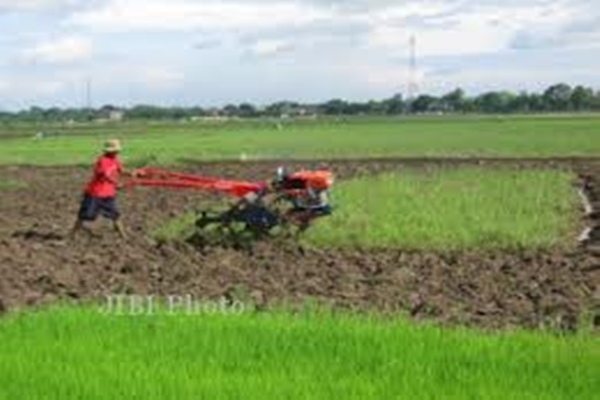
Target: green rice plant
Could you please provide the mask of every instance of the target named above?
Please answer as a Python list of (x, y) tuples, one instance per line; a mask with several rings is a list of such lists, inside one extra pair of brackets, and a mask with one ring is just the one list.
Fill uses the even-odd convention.
[(321, 245), (377, 247), (390, 247), (412, 249), (452, 250), (470, 248), (492, 249), (496, 248), (509, 249), (558, 246), (567, 246), (576, 242), (578, 223), (578, 199), (573, 184), (576, 178), (571, 172), (533, 169), (463, 167), (454, 169), (439, 168), (425, 172), (412, 170), (359, 178), (339, 183), (333, 190), (334, 215), (319, 220), (308, 233), (307, 241)]
[(600, 391), (600, 341), (589, 333), (560, 336), (542, 332), (483, 333), (466, 329), (451, 329), (428, 325), (414, 325), (400, 318), (386, 319), (377, 317), (310, 310), (293, 313), (284, 311), (228, 313), (204, 313), (189, 315), (184, 311), (149, 315), (115, 315), (103, 313), (94, 308), (55, 307), (49, 310), (13, 315), (0, 319), (0, 398), (13, 399), (119, 399), (123, 398), (172, 399), (304, 399), (309, 398), (380, 399), (384, 398), (443, 399), (595, 399)]
[(166, 164), (180, 163), (186, 160), (205, 161), (227, 159), (240, 160), (311, 158), (420, 157), (527, 157), (592, 156), (600, 154), (600, 116), (589, 116), (563, 117), (474, 117), (384, 118), (321, 119), (314, 121), (287, 121), (281, 130), (276, 128), (276, 122), (265, 120), (232, 122), (221, 124), (191, 123), (153, 123), (131, 122), (106, 126), (90, 125), (64, 129), (61, 135), (43, 140), (35, 140), (30, 137), (20, 138), (0, 138), (0, 164), (89, 164), (99, 150), (104, 139), (115, 136), (123, 139), (125, 160), (137, 165), (148, 162)]
[(158, 240), (163, 240), (167, 241), (181, 239), (185, 237), (193, 232), (197, 216), (195, 212), (188, 212), (171, 219), (151, 232), (150, 236)]
[(27, 187), (26, 183), (12, 180), (0, 180), (0, 191), (4, 191), (22, 189)]

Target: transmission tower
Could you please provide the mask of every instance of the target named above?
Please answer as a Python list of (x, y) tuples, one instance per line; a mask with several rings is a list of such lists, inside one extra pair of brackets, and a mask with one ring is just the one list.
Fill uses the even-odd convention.
[(417, 94), (419, 89), (418, 85), (417, 68), (417, 59), (416, 48), (417, 44), (415, 35), (411, 35), (409, 42), (409, 68), (407, 90), (407, 100), (410, 106), (415, 98)]

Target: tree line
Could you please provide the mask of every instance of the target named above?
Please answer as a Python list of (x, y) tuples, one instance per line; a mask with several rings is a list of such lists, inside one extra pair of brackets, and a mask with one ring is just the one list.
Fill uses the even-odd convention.
[(578, 112), (600, 111), (600, 92), (589, 87), (579, 86), (574, 87), (564, 83), (558, 83), (539, 93), (500, 91), (492, 91), (469, 97), (463, 89), (459, 88), (440, 96), (421, 94), (412, 99), (406, 99), (400, 93), (384, 100), (372, 100), (365, 102), (351, 102), (340, 99), (334, 99), (320, 104), (306, 104), (289, 101), (283, 101), (264, 106), (257, 106), (250, 103), (232, 104), (217, 108), (187, 107), (165, 107), (149, 105), (141, 105), (125, 108), (108, 105), (98, 108), (48, 108), (34, 107), (16, 112), (0, 112), (0, 121), (5, 122), (15, 121), (52, 122), (103, 120), (179, 120), (201, 118), (226, 118), (293, 117), (379, 115), (467, 113), (496, 114)]

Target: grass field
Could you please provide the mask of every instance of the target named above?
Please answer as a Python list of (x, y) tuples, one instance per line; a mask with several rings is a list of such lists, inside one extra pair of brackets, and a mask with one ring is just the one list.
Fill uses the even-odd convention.
[[(177, 123), (163, 124), (125, 123), (121, 125), (91, 125), (74, 128), (54, 128), (61, 136), (38, 140), (29, 137), (0, 139), (0, 163), (39, 164), (88, 164), (98, 151), (103, 140), (115, 136), (123, 139), (126, 147), (124, 158), (133, 164), (170, 164), (187, 160), (294, 158), (421, 157), (449, 156), (454, 157), (491, 156), (518, 157), (587, 156), (600, 154), (600, 116), (579, 117), (445, 117), (413, 118), (371, 118), (336, 121), (332, 119), (314, 121), (284, 122), (280, 130), (276, 122), (263, 121), (216, 124), (200, 123)], [(16, 131), (20, 132), (25, 128), (19, 127)], [(36, 130), (44, 129), (37, 125)]]
[[(551, 399), (594, 399), (600, 392), (600, 343), (597, 334), (583, 331), (563, 336), (542, 331), (488, 333), (475, 330), (415, 324), (399, 316), (393, 318), (308, 310), (296, 313), (277, 311), (218, 314), (131, 316), (104, 315), (92, 306), (64, 307), (4, 315), (0, 319), (0, 399), (125, 398), (259, 398)], [(71, 128), (34, 126), (0, 127), (0, 164), (90, 165), (106, 137), (121, 137), (126, 147), (125, 158), (130, 165), (179, 163), (189, 159), (201, 161), (230, 159), (309, 158), (422, 157), (540, 157), (600, 155), (600, 116), (576, 117), (472, 117), (355, 119), (351, 121), (284, 122), (280, 130), (275, 122), (260, 121), (224, 123), (88, 125)], [(444, 168), (411, 170), (338, 182), (333, 192), (334, 216), (318, 221), (305, 240), (320, 246), (349, 246), (436, 250), (499, 248), (517, 252), (519, 248), (568, 246), (576, 236), (578, 220), (573, 173), (538, 169), (520, 170), (496, 167)], [(194, 217), (185, 214), (152, 234), (172, 238), (188, 228)], [(45, 128), (63, 135), (34, 141), (33, 133)], [(18, 182), (0, 181), (0, 192), (20, 187)]]
[[(521, 170), (502, 168), (463, 167), (459, 169), (438, 169), (427, 172), (414, 170), (355, 179), (338, 183), (333, 192), (334, 215), (317, 221), (306, 237), (307, 242), (318, 246), (386, 248), (400, 248), (410, 250), (431, 250), (440, 251), (470, 249), (493, 249), (514, 250), (525, 248), (567, 247), (575, 244), (580, 216), (577, 209), (579, 199), (573, 187), (576, 176), (569, 172), (550, 170)], [(188, 213), (167, 222), (153, 233), (156, 238), (169, 240), (182, 238), (194, 231), (195, 214)]]
[(573, 186), (576, 177), (572, 173), (546, 170), (528, 170), (481, 168), (462, 168), (457, 170), (438, 169), (427, 173), (415, 171), (362, 178), (340, 183), (334, 190), (334, 203), (338, 205), (333, 216), (320, 220), (309, 234), (309, 240), (320, 245), (348, 245), (413, 249), (448, 250), (470, 248), (490, 249), (501, 248), (506, 250), (522, 248), (563, 246), (566, 242), (574, 244), (578, 225), (577, 196)]
[(13, 190), (14, 190), (26, 187), (24, 183), (16, 181), (10, 180), (0, 180), (0, 191)]
[(166, 312), (152, 316), (124, 316), (104, 315), (93, 309), (56, 308), (48, 311), (13, 316), (0, 320), (0, 394), (3, 398), (52, 399), (76, 398), (97, 399), (135, 398), (154, 399), (174, 398), (178, 399), (349, 398), (539, 399), (594, 399), (600, 390), (597, 372), (600, 367), (600, 342), (584, 333), (565, 337), (519, 332), (496, 334), (482, 334), (462, 329), (443, 329), (432, 326), (416, 326), (399, 319), (386, 321), (364, 316), (336, 315), (326, 312), (305, 312), (295, 316), (284, 312), (187, 315), (180, 311), (171, 316)]

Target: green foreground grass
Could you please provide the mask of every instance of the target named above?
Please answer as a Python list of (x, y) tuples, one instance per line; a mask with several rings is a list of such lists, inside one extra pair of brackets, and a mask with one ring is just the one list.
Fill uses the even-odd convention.
[[(328, 247), (400, 248), (405, 249), (446, 251), (470, 249), (493, 249), (512, 250), (528, 248), (568, 247), (575, 244), (579, 226), (578, 198), (573, 186), (576, 176), (570, 172), (554, 170), (532, 169), (464, 167), (455, 169), (409, 170), (375, 176), (367, 176), (337, 183), (332, 194), (334, 210), (333, 215), (316, 221), (305, 237), (306, 241), (312, 245)], [(194, 231), (195, 214), (189, 213), (168, 221), (153, 232), (154, 238), (168, 240), (185, 237)]]
[[(0, 164), (89, 164), (98, 151), (103, 140), (114, 136), (122, 138), (126, 147), (124, 157), (131, 164), (172, 164), (191, 159), (201, 161), (225, 159), (346, 158), (375, 157), (469, 157), (473, 156), (488, 157), (499, 156), (514, 157), (593, 156), (600, 154), (600, 116), (574, 116), (570, 117), (448, 117), (422, 118), (359, 118), (348, 120), (327, 119), (314, 121), (278, 122), (273, 121), (233, 122), (220, 124), (198, 123), (127, 123), (112, 125), (89, 125), (70, 128), (47, 128), (62, 135), (37, 141), (31, 137), (0, 139)], [(36, 126), (34, 130), (44, 130), (44, 126)]]
[(292, 314), (284, 312), (228, 314), (170, 315), (166, 312), (152, 316), (124, 316), (104, 315), (92, 308), (55, 308), (49, 311), (10, 316), (0, 320), (0, 399), (60, 399), (69, 398), (218, 399), (367, 398), (454, 399), (476, 398), (487, 399), (594, 399), (600, 391), (600, 340), (588, 334), (561, 337), (548, 334), (520, 332), (487, 334), (461, 329), (443, 329), (433, 326), (415, 326), (400, 319), (384, 320), (372, 317), (315, 312)]

